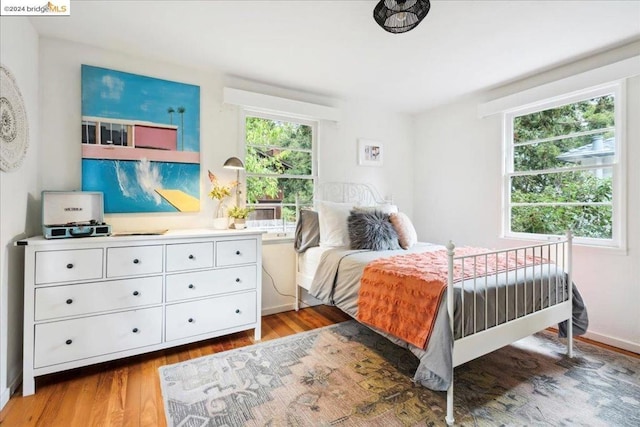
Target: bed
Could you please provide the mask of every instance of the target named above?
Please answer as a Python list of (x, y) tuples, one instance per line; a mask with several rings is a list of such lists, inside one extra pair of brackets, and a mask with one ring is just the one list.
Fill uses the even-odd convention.
[[(571, 279), (571, 234), (546, 243), (492, 251), (476, 248), (456, 248), (452, 242), (442, 245), (419, 242), (383, 250), (350, 249), (348, 241), (326, 233), (338, 226), (344, 235), (344, 216), (348, 211), (350, 222), (356, 207), (390, 212), (392, 219), (395, 206), (389, 201), (383, 200), (373, 188), (364, 184), (340, 183), (326, 183), (318, 186), (314, 211), (300, 210), (296, 239), (297, 260), (296, 267), (296, 310), (299, 306), (301, 288), (325, 304), (333, 305), (399, 345), (407, 348), (421, 361), (413, 380), (428, 388), (447, 392), (446, 423), (453, 425), (453, 371), (455, 367), (551, 326), (558, 325), (560, 335), (567, 337), (567, 355), (573, 357), (573, 333), (585, 333), (588, 322), (584, 304)], [(384, 270), (399, 262), (425, 277), (441, 279), (441, 298), (414, 298), (410, 302), (431, 300), (432, 314), (424, 319), (426, 341), (405, 335), (392, 316), (404, 317), (401, 306), (407, 303), (384, 294), (377, 296), (379, 301), (387, 301), (386, 307), (370, 307), (371, 300), (365, 298), (370, 290), (384, 288), (384, 280), (399, 280), (404, 293), (417, 280), (406, 274)], [(387, 309), (386, 319), (372, 320), (368, 312)], [(334, 217), (322, 206), (332, 203), (332, 209), (342, 209), (341, 214)], [(439, 264), (429, 274), (425, 263)], [(410, 316), (423, 312), (420, 304), (420, 310), (412, 309)], [(310, 223), (311, 213), (316, 211), (317, 217)], [(405, 322), (415, 322), (415, 317), (409, 317)], [(425, 287), (423, 281), (414, 285)]]

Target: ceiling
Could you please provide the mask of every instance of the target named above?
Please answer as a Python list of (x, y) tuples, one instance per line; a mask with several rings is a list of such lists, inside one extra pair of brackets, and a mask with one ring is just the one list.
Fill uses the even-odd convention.
[(605, 49), (640, 40), (640, 1), (432, 1), (431, 11), (417, 28), (405, 34), (391, 34), (379, 28), (371, 16), (376, 0), (362, 1), (254, 1), (235, 0), (231, 1), (72, 1), (70, 17), (33, 17), (32, 22), (42, 36), (65, 39), (136, 55), (202, 69), (212, 69), (237, 77), (282, 88), (342, 99), (377, 103), (395, 111), (415, 113), (449, 102), (463, 95), (514, 81)]

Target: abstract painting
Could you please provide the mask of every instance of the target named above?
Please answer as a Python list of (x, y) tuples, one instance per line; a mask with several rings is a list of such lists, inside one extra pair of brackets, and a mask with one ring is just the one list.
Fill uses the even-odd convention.
[(198, 212), (200, 207), (200, 90), (198, 86), (86, 65), (82, 65), (82, 191), (103, 191), (105, 213)]

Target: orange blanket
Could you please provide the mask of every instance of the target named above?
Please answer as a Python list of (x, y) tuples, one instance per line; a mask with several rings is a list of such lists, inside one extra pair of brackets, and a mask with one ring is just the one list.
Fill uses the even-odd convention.
[[(359, 293), (357, 319), (362, 322), (391, 334), (420, 348), (425, 348), (431, 335), (440, 303), (447, 286), (448, 266), (446, 250), (439, 250), (430, 252), (406, 254), (376, 260), (366, 265), (361, 281)], [(498, 256), (494, 254), (488, 255), (488, 261), (485, 265), (483, 256), (474, 268), (472, 260), (464, 262), (464, 270), (458, 261), (454, 266), (454, 282), (475, 276), (488, 275), (540, 263), (540, 258), (531, 256), (524, 257), (509, 253), (509, 258), (503, 253)], [(487, 252), (487, 249), (462, 247), (456, 249), (456, 256), (470, 255)]]

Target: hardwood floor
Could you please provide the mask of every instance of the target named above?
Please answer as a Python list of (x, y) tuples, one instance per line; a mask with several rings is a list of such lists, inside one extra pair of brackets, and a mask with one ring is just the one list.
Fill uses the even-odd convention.
[[(161, 366), (253, 344), (253, 330), (152, 353), (41, 377), (36, 380), (36, 394), (23, 398), (19, 390), (0, 413), (0, 426), (5, 427), (42, 426), (50, 427), (137, 426), (165, 426), (166, 424), (157, 369)], [(298, 312), (292, 311), (262, 317), (262, 341), (269, 340), (329, 325), (350, 319), (347, 315), (332, 307), (322, 305), (303, 309)]]
[[(0, 427), (44, 426), (48, 427), (141, 426), (166, 426), (157, 368), (165, 365), (253, 344), (253, 330), (157, 352), (41, 377), (36, 380), (36, 395), (22, 397), (19, 389), (0, 413)], [(269, 340), (329, 325), (351, 319), (336, 308), (322, 305), (303, 309), (298, 312), (292, 311), (266, 316), (262, 319), (263, 341)], [(581, 338), (576, 338), (635, 357), (640, 355)]]

